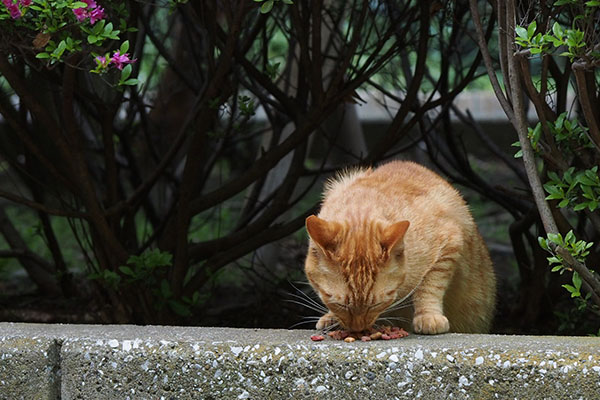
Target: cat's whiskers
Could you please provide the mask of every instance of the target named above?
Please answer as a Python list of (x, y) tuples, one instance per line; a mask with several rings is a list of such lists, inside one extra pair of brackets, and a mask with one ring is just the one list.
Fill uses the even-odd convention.
[[(291, 292), (287, 292), (287, 294), (290, 298), (283, 300), (287, 302), (299, 305), (313, 311), (315, 311), (320, 314), (316, 316), (304, 316), (301, 321), (291, 326), (290, 329), (305, 324), (316, 324), (320, 320), (322, 315), (330, 311), (315, 299), (305, 292), (301, 290), (291, 282), (288, 283), (300, 294), (298, 294)], [(339, 323), (335, 323), (327, 327), (330, 331), (339, 325)]]
[[(419, 287), (422, 283), (425, 277), (428, 273), (434, 266), (430, 266), (422, 275), (419, 281), (410, 292), (400, 299), (393, 302), (383, 313), (407, 307), (407, 306), (412, 305), (412, 299), (405, 304), (403, 304)], [(398, 306), (400, 308), (394, 308)]]
[(317, 307), (310, 304), (304, 303), (305, 302), (289, 299), (285, 299), (284, 301), (302, 306), (311, 310), (318, 312), (327, 312), (327, 310), (323, 310), (323, 308), (321, 307)]
[(298, 288), (293, 283), (289, 282), (292, 287), (299, 293), (301, 294), (301, 296), (297, 294), (291, 292), (287, 292), (288, 295), (298, 299), (298, 301), (290, 300), (286, 300), (297, 304), (302, 305), (312, 310), (324, 313), (327, 313), (329, 310), (325, 306), (321, 304), (316, 300), (311, 297), (306, 293)]
[(392, 325), (391, 321), (386, 318), (378, 318), (374, 325), (374, 328), (375, 326), (377, 330), (378, 329), (381, 327), (380, 322), (384, 322), (385, 323), (389, 326)]
[(315, 322), (319, 320), (321, 318), (312, 316), (310, 317), (303, 317), (303, 321), (296, 323), (289, 327), (288, 329), (292, 329), (296, 327), (301, 325), (310, 324), (314, 327)]
[(384, 311), (383, 310), (382, 315), (391, 312), (396, 311), (407, 308), (413, 306), (413, 302), (411, 299), (410, 301), (399, 303), (395, 303), (393, 304)]
[[(315, 296), (313, 297), (308, 294), (304, 291), (295, 286), (290, 280), (289, 284), (298, 292), (305, 298), (310, 302), (316, 305), (321, 306), (323, 305), (319, 302), (320, 298), (315, 293), (311, 291)], [(295, 283), (301, 283), (307, 285), (311, 285), (307, 282), (298, 282), (298, 281)]]
[(335, 328), (340, 328), (340, 323), (338, 322), (336, 322), (323, 328), (322, 331), (325, 333), (331, 332), (332, 331), (337, 329)]
[(293, 297), (297, 299), (304, 304), (305, 304), (312, 307), (324, 312), (327, 312), (328, 310), (326, 307), (315, 300), (310, 298), (311, 297), (304, 296), (300, 296), (293, 293), (287, 293), (292, 297)]
[(402, 317), (395, 317), (388, 316), (381, 318), (381, 317), (377, 319), (376, 324), (380, 321), (385, 321), (389, 324), (387, 325), (394, 325), (390, 322), (394, 321), (397, 321), (406, 323), (410, 323), (411, 322), (410, 319)]

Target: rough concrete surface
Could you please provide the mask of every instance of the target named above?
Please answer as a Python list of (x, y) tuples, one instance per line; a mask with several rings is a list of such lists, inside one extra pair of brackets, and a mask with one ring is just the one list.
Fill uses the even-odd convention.
[(6, 333), (3, 325), (0, 329), (0, 400), (35, 399), (49, 399), (53, 400), (58, 398), (58, 389), (60, 385), (60, 380), (58, 359), (60, 347), (53, 338), (29, 337), (25, 335), (14, 336)]
[(14, 324), (0, 323), (0, 399), (247, 399), (468, 399), (600, 399), (600, 339), (581, 337), (540, 337), (448, 334), (437, 336), (411, 336), (398, 340), (345, 343), (327, 339), (322, 342), (312, 342), (308, 331), (164, 327)]

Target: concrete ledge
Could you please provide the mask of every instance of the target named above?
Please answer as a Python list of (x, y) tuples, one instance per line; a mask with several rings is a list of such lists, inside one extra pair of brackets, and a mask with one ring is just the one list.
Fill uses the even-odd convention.
[(581, 337), (538, 337), (448, 334), (434, 337), (413, 335), (401, 340), (345, 343), (331, 340), (316, 343), (310, 342), (311, 331), (261, 330), (205, 328), (20, 324), (0, 323), (0, 399), (337, 399), (411, 399), (415, 398), (530, 399), (600, 399), (600, 339)]

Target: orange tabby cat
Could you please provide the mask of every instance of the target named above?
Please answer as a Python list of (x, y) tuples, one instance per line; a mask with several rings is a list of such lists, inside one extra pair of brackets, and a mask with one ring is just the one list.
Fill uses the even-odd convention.
[[(368, 330), (390, 308), (391, 317), (407, 317), (412, 319), (412, 328), (415, 333), (437, 334), (449, 331), (460, 332), (488, 332), (495, 308), (495, 277), (488, 252), (464, 200), (444, 179), (427, 169), (413, 162), (393, 161), (378, 168), (345, 172), (327, 184), (320, 214), (306, 218), (306, 227), (311, 239), (305, 265), (306, 275), (329, 311), (317, 322), (317, 330), (338, 323), (345, 329), (355, 331)], [(399, 309), (397, 302), (412, 296), (412, 307)]]

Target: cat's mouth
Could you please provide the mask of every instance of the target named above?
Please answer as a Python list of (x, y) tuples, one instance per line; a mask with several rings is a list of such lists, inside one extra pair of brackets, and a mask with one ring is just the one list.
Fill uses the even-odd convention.
[(378, 316), (373, 317), (371, 316), (357, 316), (351, 319), (346, 319), (338, 318), (340, 326), (345, 330), (352, 332), (362, 332), (371, 330), (374, 326)]

